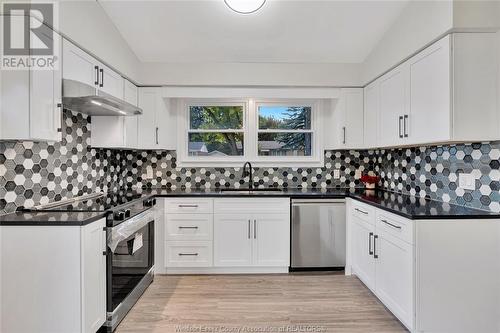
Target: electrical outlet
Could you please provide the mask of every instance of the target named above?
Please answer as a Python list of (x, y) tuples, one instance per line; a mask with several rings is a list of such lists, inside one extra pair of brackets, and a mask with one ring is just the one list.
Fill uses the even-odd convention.
[(146, 179), (152, 179), (154, 178), (153, 174), (153, 170), (151, 166), (147, 166), (149, 167), (146, 167)]
[(336, 179), (340, 179), (340, 170), (336, 169), (335, 169), (333, 173), (333, 178)]
[(357, 169), (356, 171), (355, 169), (355, 178), (357, 179), (361, 178), (361, 170)]
[(459, 187), (465, 190), (475, 190), (475, 180), (473, 175), (471, 174), (460, 173), (459, 176)]

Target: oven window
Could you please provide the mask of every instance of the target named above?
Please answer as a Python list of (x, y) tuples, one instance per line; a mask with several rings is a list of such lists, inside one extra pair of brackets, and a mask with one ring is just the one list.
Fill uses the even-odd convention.
[(145, 226), (126, 239), (120, 242), (111, 256), (111, 266), (109, 274), (111, 275), (111, 287), (108, 281), (108, 288), (111, 288), (112, 307), (111, 311), (125, 299), (152, 267), (154, 262), (154, 223), (150, 222)]

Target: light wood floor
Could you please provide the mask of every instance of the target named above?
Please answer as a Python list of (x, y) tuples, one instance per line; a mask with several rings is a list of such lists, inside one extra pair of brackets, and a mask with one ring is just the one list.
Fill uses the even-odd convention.
[[(287, 326), (289, 332), (407, 332), (397, 320), (356, 277), (348, 277), (336, 274), (320, 274), (314, 275), (294, 274), (292, 275), (222, 275), (200, 276), (155, 276), (155, 280), (117, 329), (116, 333), (185, 332), (278, 332)], [(300, 325), (305, 325), (302, 331)]]

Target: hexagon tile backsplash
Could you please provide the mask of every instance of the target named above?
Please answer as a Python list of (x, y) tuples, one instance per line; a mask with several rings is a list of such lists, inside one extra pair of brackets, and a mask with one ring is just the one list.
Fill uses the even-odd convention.
[[(14, 211), (19, 207), (27, 207), (99, 191), (109, 191), (132, 186), (183, 188), (181, 187), (202, 188), (231, 187), (241, 183), (241, 168), (177, 168), (175, 151), (132, 151), (90, 148), (90, 117), (65, 110), (63, 120), (63, 141), (58, 143), (0, 142), (0, 215)], [(355, 170), (373, 170), (382, 177), (380, 186), (390, 190), (500, 212), (499, 177), (500, 142), (368, 151), (325, 151), (325, 166), (318, 168), (254, 168), (254, 180), (257, 186), (316, 187), (358, 187), (363, 185), (355, 177)], [(476, 191), (465, 191), (458, 187), (458, 176), (460, 172), (472, 173), (476, 181)], [(148, 166), (153, 168), (154, 179), (143, 178)], [(340, 169), (340, 179), (334, 179), (333, 174), (334, 169)]]

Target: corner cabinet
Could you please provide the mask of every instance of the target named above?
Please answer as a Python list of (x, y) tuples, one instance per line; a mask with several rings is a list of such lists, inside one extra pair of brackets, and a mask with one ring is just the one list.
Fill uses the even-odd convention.
[(105, 218), (83, 226), (0, 226), (0, 269), (2, 273), (1, 287), (2, 288), (0, 332), (47, 332), (62, 333), (71, 332), (94, 333), (103, 325), (106, 319), (106, 247)]
[(165, 200), (165, 236), (164, 273), (281, 273), (288, 272), (290, 261), (290, 203), (289, 198), (218, 198), (214, 199), (202, 198), (174, 198)]
[(333, 112), (333, 119), (335, 126), (335, 135), (332, 149), (341, 149), (362, 148), (363, 146), (364, 117), (363, 98), (363, 88), (342, 88), (340, 91), (340, 97)]
[[(61, 61), (57, 61), (53, 69), (2, 70), (0, 74), (0, 140), (57, 141), (61, 141), (62, 101), (62, 94)], [(61, 49), (61, 37), (56, 32), (50, 31), (53, 33), (54, 51), (58, 53)], [(0, 15), (0, 30), (3, 29), (3, 17)], [(60, 54), (54, 54), (60, 60)]]
[[(497, 332), (500, 325), (500, 317), (498, 317), (500, 286), (497, 281), (500, 271), (500, 263), (498, 259), (500, 255), (500, 219), (463, 219), (411, 220), (350, 198), (347, 201), (347, 244), (346, 275), (355, 274), (407, 328), (411, 332)], [(474, 263), (473, 269), (466, 269), (463, 263)], [(458, 295), (467, 302), (457, 302)]]
[(148, 87), (146, 88), (139, 88), (138, 97), (138, 101), (139, 107), (143, 110), (143, 114), (138, 119), (138, 149), (161, 149), (176, 150), (176, 121), (175, 114), (167, 100), (162, 97), (162, 88), (158, 87)]
[[(372, 143), (371, 147), (383, 147), (452, 142), (489, 141), (500, 139), (500, 111), (498, 99), (498, 65), (500, 60), (496, 33), (452, 33), (439, 40), (365, 87), (365, 119), (378, 113), (376, 145)], [(364, 146), (370, 146), (368, 138)]]

